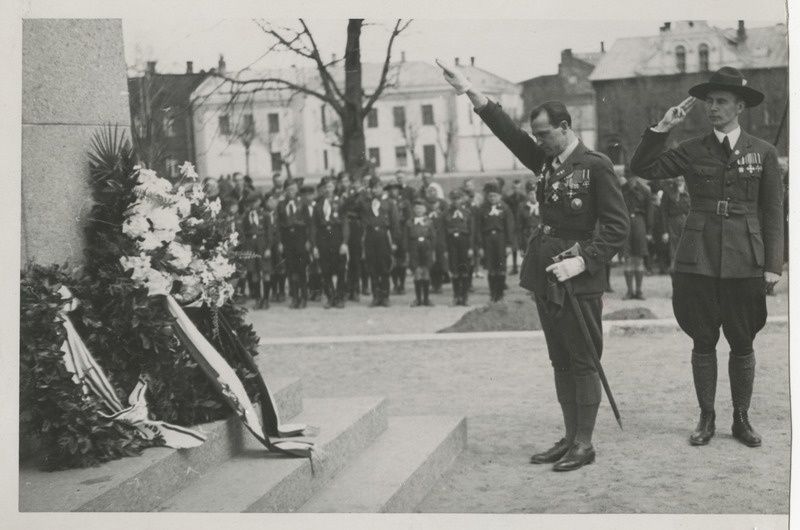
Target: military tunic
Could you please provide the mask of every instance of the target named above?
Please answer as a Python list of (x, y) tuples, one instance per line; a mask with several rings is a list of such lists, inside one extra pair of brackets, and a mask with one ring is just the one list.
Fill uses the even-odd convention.
[(336, 197), (330, 199), (323, 197), (317, 200), (312, 212), (312, 246), (318, 250), (320, 271), (324, 288), (330, 297), (334, 296), (332, 276), (337, 275), (335, 293), (340, 296), (344, 295), (347, 263), (347, 256), (340, 253), (341, 245), (346, 243), (349, 239), (349, 221), (345, 211), (343, 201)]

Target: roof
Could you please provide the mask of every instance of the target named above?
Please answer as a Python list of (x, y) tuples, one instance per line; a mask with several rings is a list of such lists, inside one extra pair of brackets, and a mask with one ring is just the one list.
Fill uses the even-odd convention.
[(664, 61), (666, 45), (677, 44), (685, 37), (696, 41), (699, 36), (707, 40), (712, 47), (716, 45), (736, 59), (724, 59), (724, 64), (741, 69), (754, 69), (784, 67), (788, 67), (788, 32), (785, 24), (756, 28), (746, 28), (746, 40), (742, 43), (737, 43), (737, 30), (731, 28), (721, 29), (701, 24), (698, 28), (688, 32), (674, 31), (666, 31), (654, 36), (618, 39), (601, 60), (590, 77), (590, 81), (598, 81), (646, 76), (680, 74), (674, 60)]

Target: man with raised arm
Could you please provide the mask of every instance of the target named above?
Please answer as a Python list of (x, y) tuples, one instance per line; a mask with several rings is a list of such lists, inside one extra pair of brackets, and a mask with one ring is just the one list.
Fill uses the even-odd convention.
[[(696, 85), (689, 90), (690, 97), (668, 111), (658, 124), (646, 130), (631, 160), (631, 171), (646, 179), (667, 179), (683, 175), (690, 195), (690, 210), (676, 251), (673, 281), (673, 309), (680, 327), (693, 340), (692, 359), (693, 380), (701, 412), (697, 427), (689, 438), (691, 445), (707, 445), (715, 432), (715, 399), (717, 376), (716, 348), (721, 328), (731, 348), (728, 366), (733, 406), (732, 435), (748, 447), (761, 446), (761, 438), (749, 423), (748, 414), (753, 389), (755, 362), (753, 340), (766, 321), (766, 287), (779, 281), (783, 263), (783, 191), (776, 150), (773, 146), (746, 133), (739, 125), (739, 117), (747, 108), (760, 105), (765, 95), (748, 85), (741, 72), (732, 67), (723, 67), (712, 75), (709, 82)], [(664, 149), (669, 132), (683, 121), (698, 99), (703, 100), (713, 130), (707, 135), (687, 140), (672, 149)]]
[[(544, 103), (531, 111), (530, 122), (535, 140), (521, 129), (500, 107), (475, 88), (459, 70), (446, 67), (437, 61), (446, 79), (458, 93), (467, 95), (479, 116), (519, 160), (539, 177), (537, 190), (542, 224), (533, 231), (520, 271), (520, 286), (533, 291), (554, 372), (556, 394), (562, 410), (566, 435), (552, 447), (531, 457), (531, 462), (537, 464), (550, 463), (556, 471), (575, 470), (595, 460), (592, 435), (603, 388), (589, 345), (584, 339), (575, 310), (581, 311), (588, 325), (593, 345), (598, 355), (602, 355), (602, 296), (605, 286), (605, 265), (623, 245), (629, 229), (629, 220), (617, 178), (610, 160), (604, 155), (590, 150), (580, 142), (571, 127), (571, 117), (562, 103), (554, 101)], [(564, 286), (574, 290), (579, 308), (571, 307), (570, 297), (564, 296)], [(580, 249), (578, 256), (561, 259), (560, 255), (577, 244)]]

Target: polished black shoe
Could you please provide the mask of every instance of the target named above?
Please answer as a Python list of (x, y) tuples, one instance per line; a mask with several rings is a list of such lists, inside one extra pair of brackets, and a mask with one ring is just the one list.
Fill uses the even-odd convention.
[(698, 446), (707, 445), (715, 433), (715, 412), (711, 411), (709, 412), (702, 412), (699, 421), (695, 430), (690, 436), (689, 440), (691, 445)]
[(584, 444), (580, 442), (575, 442), (561, 459), (553, 465), (553, 471), (569, 471), (578, 469), (595, 461), (595, 452), (592, 444)]
[(759, 447), (762, 443), (760, 435), (757, 433), (749, 423), (747, 411), (741, 410), (734, 410), (734, 421), (732, 427), (732, 436), (748, 447)]
[(645, 300), (645, 296), (644, 298), (642, 291), (638, 291), (633, 295), (633, 299), (640, 300)]
[(530, 459), (530, 463), (537, 464), (550, 464), (558, 462), (569, 450), (572, 445), (572, 443), (563, 438), (554, 444), (555, 445), (546, 451), (532, 455)]

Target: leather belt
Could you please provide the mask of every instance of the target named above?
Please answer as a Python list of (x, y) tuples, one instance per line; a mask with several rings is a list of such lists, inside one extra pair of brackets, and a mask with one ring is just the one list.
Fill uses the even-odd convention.
[(702, 198), (691, 201), (690, 211), (708, 213), (712, 213), (720, 216), (727, 217), (731, 215), (744, 215), (749, 213), (756, 214), (756, 202), (749, 203), (735, 202), (729, 200), (717, 201)]
[(571, 230), (567, 229), (556, 228), (549, 225), (539, 225), (539, 231), (543, 234), (555, 238), (573, 240), (582, 240), (591, 239), (594, 232), (592, 231)]

